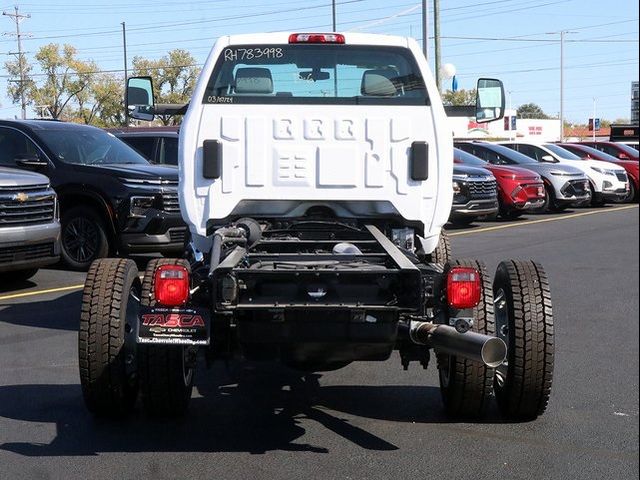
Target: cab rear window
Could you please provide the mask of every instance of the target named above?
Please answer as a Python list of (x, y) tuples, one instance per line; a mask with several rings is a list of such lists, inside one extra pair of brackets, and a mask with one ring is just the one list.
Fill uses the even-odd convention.
[(219, 58), (208, 83), (203, 102), (209, 104), (369, 104), (395, 105), (429, 105), (424, 82), (411, 51), (405, 48), (392, 47), (343, 45), (281, 45), (236, 45), (225, 48)]

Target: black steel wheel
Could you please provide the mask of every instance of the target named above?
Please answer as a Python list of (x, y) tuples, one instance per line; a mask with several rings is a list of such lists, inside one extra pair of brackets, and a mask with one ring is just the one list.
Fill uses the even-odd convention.
[(542, 414), (547, 406), (551, 389), (554, 361), (554, 332), (552, 306), (548, 279), (542, 266), (532, 261), (520, 261), (510, 260), (501, 262), (498, 267), (493, 286), (497, 337), (503, 339), (507, 345), (507, 359), (496, 371), (494, 388), (500, 411), (507, 418), (513, 420), (532, 420)]
[(109, 242), (102, 218), (94, 210), (84, 207), (74, 207), (62, 215), (61, 252), (62, 259), (66, 265), (75, 270), (87, 270), (94, 260), (108, 256), (109, 252)]
[[(140, 357), (139, 366), (141, 391), (143, 404), (147, 413), (153, 416), (164, 417), (179, 416), (186, 412), (191, 398), (197, 353), (197, 349), (193, 347), (148, 344), (139, 346)], [(154, 259), (148, 263), (142, 283), (141, 304), (147, 306), (153, 306), (157, 303), (154, 294), (154, 282), (156, 269), (162, 265), (181, 265), (189, 269), (189, 265), (186, 260), (174, 259)]]
[(102, 259), (93, 263), (88, 272), (83, 291), (78, 343), (80, 378), (84, 401), (89, 410), (99, 416), (123, 416), (133, 409), (137, 397), (138, 387), (136, 369), (136, 345), (134, 335), (137, 320), (141, 287), (136, 264), (130, 259)]
[[(491, 394), (494, 374), (494, 369), (488, 367), (481, 363), (447, 354), (437, 354), (441, 395), (447, 414), (453, 417), (474, 418), (481, 417), (485, 411)], [(449, 270), (450, 266), (458, 265), (476, 268), (482, 277), (482, 291), (480, 303), (473, 310), (473, 324), (472, 331), (488, 335), (495, 335), (493, 304), (493, 296), (490, 279), (487, 274), (485, 265), (481, 262), (474, 260), (458, 260), (445, 265), (445, 271)]]

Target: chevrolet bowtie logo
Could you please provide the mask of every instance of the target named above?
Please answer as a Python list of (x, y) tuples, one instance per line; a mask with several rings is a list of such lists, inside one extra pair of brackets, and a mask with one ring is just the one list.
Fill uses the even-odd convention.
[(13, 200), (17, 201), (22, 203), (27, 201), (29, 199), (29, 195), (25, 193), (21, 192), (19, 193), (18, 193), (13, 196)]

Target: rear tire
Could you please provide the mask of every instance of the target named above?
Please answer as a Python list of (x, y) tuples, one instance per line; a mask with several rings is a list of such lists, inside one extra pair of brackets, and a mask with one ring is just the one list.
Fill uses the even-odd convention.
[(428, 256), (428, 263), (434, 263), (443, 265), (450, 261), (452, 254), (452, 250), (449, 237), (445, 230), (441, 230), (441, 231), (436, 249), (430, 254)]
[[(149, 415), (163, 417), (178, 416), (185, 413), (188, 407), (192, 393), (195, 364), (195, 351), (189, 347), (168, 345), (151, 345), (140, 345), (140, 359), (139, 363), (140, 381), (143, 405)], [(157, 303), (154, 294), (154, 282), (156, 269), (162, 265), (181, 265), (189, 269), (188, 261), (177, 259), (154, 259), (148, 263), (144, 276), (142, 285), (141, 304), (145, 306), (153, 306)]]
[(551, 389), (554, 361), (554, 333), (552, 307), (548, 279), (541, 265), (531, 261), (518, 261), (510, 260), (499, 263), (493, 286), (495, 302), (496, 329), (499, 337), (506, 341), (508, 347), (507, 360), (497, 369), (494, 388), (499, 408), (503, 416), (511, 420), (532, 420), (542, 414), (547, 406)]
[[(494, 370), (480, 363), (446, 354), (437, 354), (441, 394), (447, 415), (454, 417), (475, 418), (482, 417), (491, 394), (494, 374)], [(495, 335), (493, 303), (493, 296), (490, 279), (487, 274), (485, 265), (481, 262), (473, 260), (458, 260), (448, 264), (473, 267), (481, 274), (482, 282), (482, 291), (480, 303), (473, 310), (473, 323), (472, 331), (488, 335)], [(447, 265), (445, 271), (450, 270)]]
[(87, 408), (97, 416), (121, 417), (131, 411), (136, 401), (138, 388), (135, 370), (135, 340), (130, 336), (135, 330), (133, 322), (137, 321), (138, 311), (137, 307), (141, 288), (136, 265), (131, 259), (102, 259), (93, 263), (89, 269), (83, 292), (78, 342), (80, 377), (83, 396)]

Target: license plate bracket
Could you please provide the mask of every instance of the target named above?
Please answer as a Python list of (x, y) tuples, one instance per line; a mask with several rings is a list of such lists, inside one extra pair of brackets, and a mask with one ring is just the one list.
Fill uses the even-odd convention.
[(154, 306), (140, 306), (136, 337), (137, 344), (192, 345), (210, 345), (210, 316), (208, 310), (193, 308), (173, 308)]

